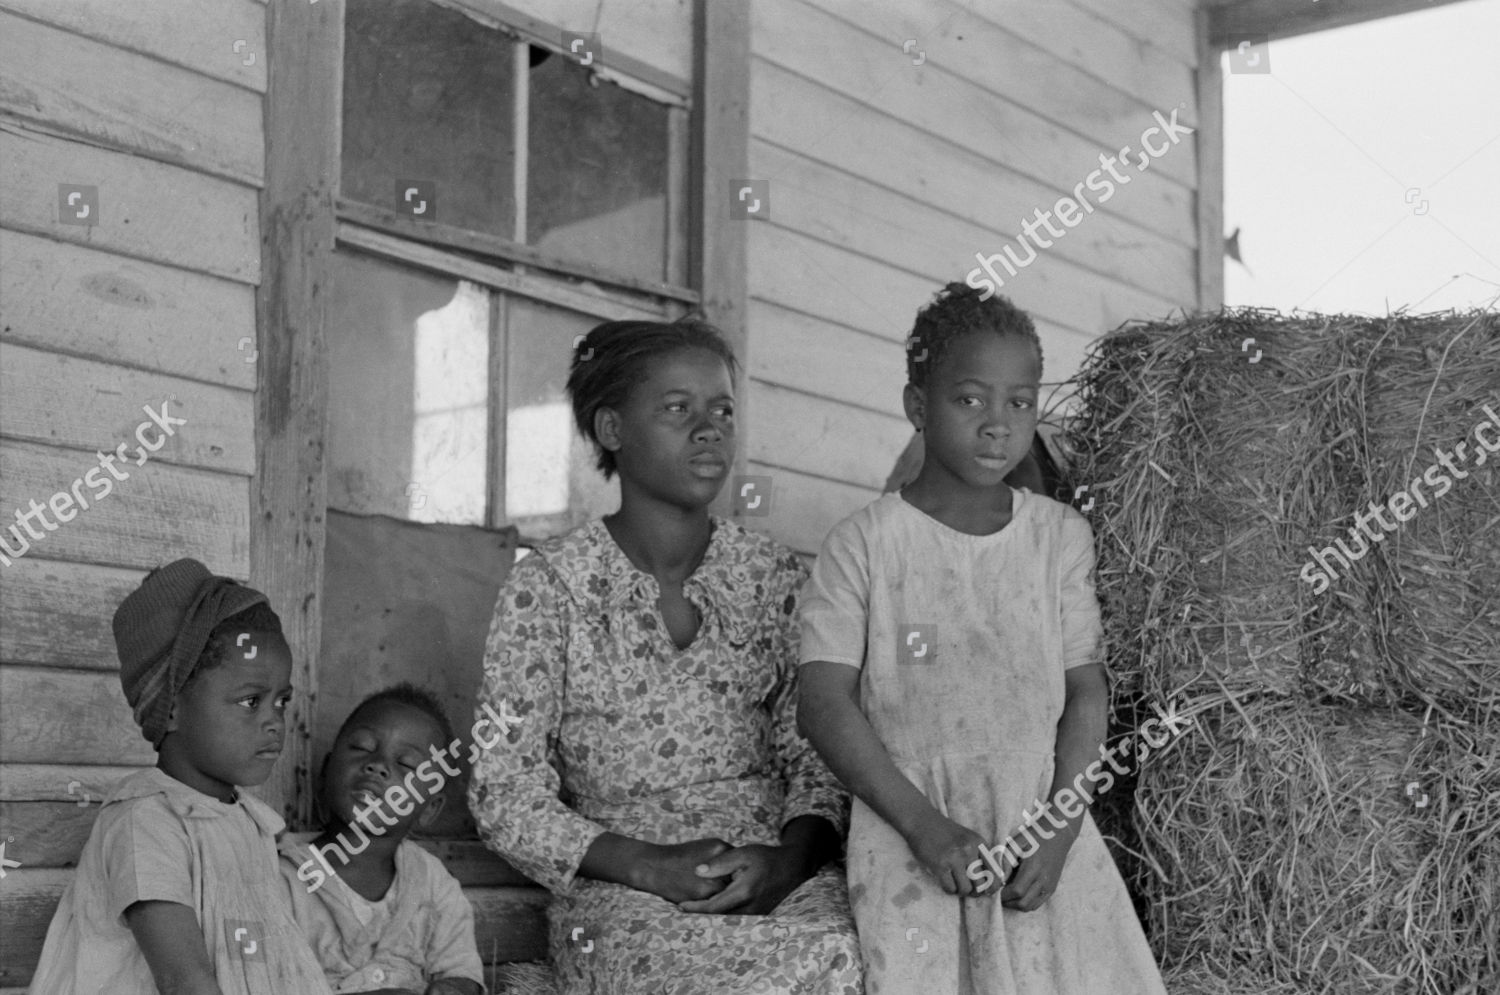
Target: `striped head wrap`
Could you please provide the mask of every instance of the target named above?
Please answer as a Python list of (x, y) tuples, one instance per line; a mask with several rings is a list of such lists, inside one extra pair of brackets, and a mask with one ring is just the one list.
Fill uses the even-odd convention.
[(174, 698), (190, 678), (216, 624), (268, 599), (261, 593), (226, 577), (213, 575), (199, 560), (183, 558), (151, 572), (122, 602), (113, 617), (113, 631), (121, 664), (120, 677), (126, 698), (145, 738), (158, 748), (164, 738)]

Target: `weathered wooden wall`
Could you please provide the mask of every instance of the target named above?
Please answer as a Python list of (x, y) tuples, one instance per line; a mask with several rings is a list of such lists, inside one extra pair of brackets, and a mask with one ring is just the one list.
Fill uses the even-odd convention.
[[(98, 800), (120, 776), (155, 760), (123, 700), (110, 624), (114, 608), (149, 568), (188, 554), (233, 577), (249, 578), (249, 483), (255, 464), (255, 285), (260, 277), (258, 194), (263, 175), (266, 6), (256, 0), (67, 0), (0, 0), (0, 221), (0, 528), (35, 501), (43, 505), (99, 465), (99, 454), (126, 442), (130, 457), (109, 494), (84, 486), (88, 509), (67, 508), (23, 556), (0, 568), (0, 832), (11, 867), (0, 884), (0, 991), (29, 980), (53, 908), (98, 812)], [(137, 467), (135, 428), (166, 400), (171, 417), (187, 419), (161, 449)], [(58, 191), (62, 183), (96, 186), (95, 225), (62, 224)]]
[[(874, 497), (911, 432), (901, 410), (905, 337), (917, 310), (939, 286), (976, 268), (975, 252), (991, 255), (1014, 242), (1022, 220), (1051, 207), (1100, 165), (1099, 155), (1137, 144), (1155, 109), (1188, 125), (1196, 123), (1194, 15), (1189, 0), (1143, 0), (1121, 11), (1113, 0), (1000, 0), (978, 4), (941, 0), (754, 0), (753, 14), (749, 177), (770, 181), (770, 220), (749, 224), (749, 473), (772, 476), (771, 533), (803, 552), (815, 552), (832, 524)], [(1046, 358), (1045, 380), (1060, 381), (1075, 371), (1089, 340), (1125, 320), (1194, 306), (1198, 299), (1195, 147), (1190, 135), (1126, 184), (1000, 289), (1037, 320)]]

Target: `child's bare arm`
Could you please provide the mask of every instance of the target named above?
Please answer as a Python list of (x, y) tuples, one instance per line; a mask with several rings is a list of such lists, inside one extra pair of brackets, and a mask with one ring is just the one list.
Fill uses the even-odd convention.
[[(1108, 724), (1108, 684), (1103, 665), (1095, 663), (1073, 667), (1065, 671), (1065, 706), (1059, 720), (1054, 765), (1054, 773), (1049, 796), (1055, 809), (1059, 807), (1057, 800), (1060, 791), (1068, 789), (1079, 796), (1085, 810), (1092, 799), (1091, 785), (1085, 775), (1090, 765), (1099, 759)], [(1071, 817), (1062, 811), (1069, 827), (1065, 831), (1069, 840), (1076, 838), (1083, 814)], [(1070, 801), (1067, 809), (1075, 808)]]
[(999, 896), (1005, 907), (1030, 912), (1041, 906), (1056, 889), (1068, 851), (1082, 827), (1082, 821), (1092, 800), (1092, 783), (1086, 775), (1090, 765), (1097, 762), (1107, 727), (1108, 685), (1102, 664), (1090, 664), (1069, 668), (1065, 673), (1065, 704), (1058, 726), (1054, 763), (1054, 774), (1043, 818), (1051, 829), (1037, 829), (1042, 839), (1033, 855), (1022, 860)]
[(180, 903), (167, 901), (140, 901), (129, 906), (124, 913), (124, 918), (142, 951), (161, 995), (222, 995), (202, 934), (201, 926), (193, 909)]
[(798, 730), (811, 742), (846, 787), (904, 836), (913, 833), (925, 816), (938, 814), (924, 795), (896, 767), (857, 702), (859, 670), (844, 664), (815, 660), (801, 667)]
[(896, 766), (858, 704), (859, 670), (845, 664), (815, 660), (801, 666), (798, 727), (848, 789), (901, 834), (919, 860), (949, 894), (969, 895), (977, 892), (965, 871), (985, 842), (983, 837), (945, 817)]

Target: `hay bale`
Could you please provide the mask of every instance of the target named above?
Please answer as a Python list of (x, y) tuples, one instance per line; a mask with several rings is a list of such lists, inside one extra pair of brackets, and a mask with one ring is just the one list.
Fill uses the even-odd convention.
[(1311, 554), (1346, 536), (1360, 510), (1410, 483), (1414, 452), (1469, 436), (1487, 401), (1500, 412), (1500, 314), (1379, 318), (1280, 315), (1243, 309), (1122, 327), (1098, 342), (1074, 383), (1083, 406), (1067, 431), (1072, 488), (1085, 488), (1096, 539), (1111, 675), (1118, 690), (1160, 698), (1220, 691), (1365, 701), (1382, 706), (1500, 699), (1500, 487), (1500, 455), (1420, 513), (1324, 589), (1302, 575)]
[(498, 965), (493, 968), (493, 978), (489, 988), (496, 995), (557, 995), (558, 989), (552, 966), (545, 962), (512, 962)]
[(1098, 549), (1099, 595), (1104, 609), (1111, 675), (1118, 688), (1167, 700), (1185, 690), (1268, 691), (1285, 695), (1302, 686), (1304, 617), (1314, 608), (1292, 565), (1305, 542), (1315, 494), (1329, 485), (1318, 457), (1326, 445), (1327, 421), (1308, 398), (1314, 390), (1306, 373), (1325, 361), (1328, 344), (1272, 313), (1244, 310), (1124, 327), (1097, 342), (1076, 384), (1083, 406), (1067, 432), (1074, 488), (1088, 485)]
[(1382, 505), (1435, 462), (1433, 447), (1471, 438), (1487, 404), (1500, 414), (1500, 313), (1369, 318), (1280, 315), (1246, 309), (1122, 327), (1096, 344), (1076, 384), (1082, 407), (1067, 433), (1072, 488), (1088, 487), (1118, 733), (1137, 726), (1144, 704), (1184, 699), (1202, 726), (1147, 765), (1095, 808), (1175, 991), (1236, 995), (1240, 992), (1479, 995), (1500, 991), (1500, 653), (1500, 457), (1470, 457), (1470, 475), (1355, 557), (1324, 589), (1306, 582), (1304, 563), (1347, 533), (1371, 501)]
[(1275, 982), (1252, 975), (1240, 968), (1230, 965), (1214, 965), (1202, 960), (1196, 960), (1173, 966), (1162, 973), (1169, 995), (1306, 995), (1305, 990), (1294, 985)]
[[(1447, 315), (1370, 321), (1359, 340), (1350, 339), (1345, 348), (1364, 365), (1364, 389), (1350, 403), (1349, 467), (1354, 486), (1348, 517), (1336, 523), (1338, 536), (1354, 526), (1353, 514), (1404, 490), (1415, 496), (1404, 524), (1386, 510), (1380, 513), (1396, 531), (1370, 526), (1369, 553), (1348, 571), (1353, 609), (1331, 613), (1333, 641), (1364, 638), (1373, 646), (1373, 668), (1342, 667), (1339, 657), (1320, 655), (1325, 664), (1312, 678), (1327, 690), (1357, 684), (1395, 689), (1408, 698), (1449, 702), (1494, 697), (1500, 690), (1500, 543), (1500, 454), (1489, 455), (1474, 440), (1475, 425), (1500, 412), (1500, 315), (1490, 313), (1457, 320)], [(1436, 489), (1422, 477), (1433, 467), (1452, 484)], [(1464, 479), (1455, 479), (1434, 454), (1441, 447)]]
[(1479, 995), (1500, 990), (1500, 947), (1495, 914), (1500, 901), (1500, 732), (1483, 724), (1491, 717), (1320, 705), (1291, 698), (1238, 701), (1221, 694), (1194, 700), (1184, 708), (1198, 724), (1168, 751), (1147, 758), (1137, 785), (1135, 819), (1143, 861), (1132, 885), (1144, 899), (1145, 922), (1165, 969), (1208, 963), (1229, 983), (1248, 975), (1300, 990), (1353, 995)]

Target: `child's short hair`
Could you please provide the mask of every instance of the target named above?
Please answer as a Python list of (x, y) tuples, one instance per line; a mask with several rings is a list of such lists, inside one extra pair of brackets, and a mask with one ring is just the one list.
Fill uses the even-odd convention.
[(738, 365), (732, 348), (718, 329), (705, 321), (685, 316), (673, 322), (645, 321), (612, 321), (595, 326), (576, 346), (566, 387), (570, 397), (577, 426), (584, 437), (593, 444), (597, 454), (596, 465), (607, 481), (616, 473), (615, 455), (601, 445), (595, 433), (594, 416), (601, 407), (621, 407), (634, 386), (643, 378), (647, 363), (654, 358), (683, 349), (704, 349), (720, 357), (728, 368), (732, 379), (738, 375)]
[(1039, 364), (1042, 360), (1042, 347), (1031, 318), (1004, 296), (981, 291), (956, 280), (943, 287), (931, 301), (919, 310), (911, 334), (907, 340), (907, 370), (909, 383), (926, 388), (932, 371), (957, 340), (969, 334), (989, 329), (1001, 335), (1015, 335), (1027, 338), (1036, 347)]
[(237, 634), (243, 632), (263, 632), (274, 633), (285, 638), (279, 615), (266, 603), (258, 603), (217, 623), (210, 632), (206, 642), (185, 681), (184, 688), (203, 674), (222, 665), (230, 656)]
[(451, 744), (454, 738), (453, 729), (442, 705), (435, 695), (428, 690), (408, 682), (402, 682), (372, 693), (366, 697), (349, 713), (338, 731), (340, 736), (354, 716), (370, 705), (390, 701), (413, 707), (432, 718), (441, 731), (443, 748)]

